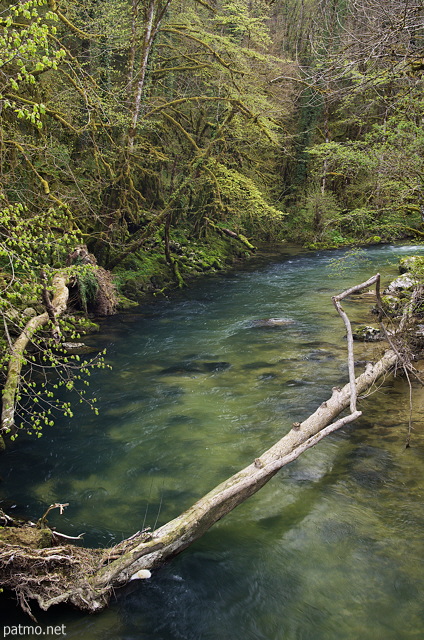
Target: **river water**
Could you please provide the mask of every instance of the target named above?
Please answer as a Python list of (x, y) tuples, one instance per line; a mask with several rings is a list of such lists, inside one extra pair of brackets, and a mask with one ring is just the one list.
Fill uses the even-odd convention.
[[(176, 516), (208, 490), (250, 462), (289, 430), (293, 421), (303, 421), (331, 392), (332, 386), (347, 382), (345, 330), (332, 305), (331, 296), (381, 270), (385, 282), (395, 275), (399, 256), (424, 252), (424, 247), (381, 246), (368, 248), (352, 259), (343, 251), (293, 254), (289, 250), (251, 262), (246, 269), (205, 279), (168, 300), (161, 299), (104, 322), (101, 335), (88, 340), (107, 349), (107, 360), (114, 370), (92, 373), (89, 391), (97, 399), (101, 415), (95, 416), (84, 404), (76, 407), (74, 419), (62, 419), (39, 440), (19, 437), (2, 458), (0, 497), (9, 511), (36, 519), (54, 502), (71, 503), (61, 517), (56, 510), (49, 515), (49, 523), (70, 536), (83, 532), (86, 546), (109, 546), (145, 526), (156, 527)], [(36, 613), (39, 625), (66, 625), (67, 638), (94, 640), (404, 640), (424, 638), (424, 438), (423, 433), (424, 403), (419, 385), (414, 382), (412, 447), (404, 449), (408, 428), (409, 394), (406, 380), (397, 378), (374, 390), (361, 404), (364, 415), (359, 421), (332, 435), (285, 468), (258, 493), (218, 523), (203, 538), (155, 572), (151, 578), (120, 590), (108, 611), (92, 617), (63, 607)], [(1, 625), (32, 624), (5, 597), (0, 602)], [(356, 300), (343, 305), (355, 321), (372, 322), (369, 301)], [(381, 345), (356, 345), (358, 360), (377, 358)], [(265, 318), (284, 319), (278, 326), (262, 326)]]

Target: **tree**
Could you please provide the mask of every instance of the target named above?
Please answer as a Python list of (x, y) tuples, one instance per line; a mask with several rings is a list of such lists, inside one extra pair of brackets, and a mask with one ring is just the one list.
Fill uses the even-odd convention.
[[(85, 400), (84, 380), (92, 367), (104, 367), (104, 358), (100, 355), (87, 360), (71, 354), (63, 343), (67, 336), (73, 339), (78, 338), (79, 319), (75, 317), (61, 318), (67, 309), (69, 288), (72, 284), (84, 292), (84, 284), (90, 282), (94, 288), (94, 299), (99, 289), (99, 280), (105, 276), (89, 263), (64, 267), (71, 248), (75, 248), (76, 236), (72, 230), (66, 229), (67, 219), (55, 210), (49, 210), (42, 220), (37, 216), (31, 216), (23, 205), (3, 205), (0, 209), (0, 250), (1, 286), (0, 309), (5, 338), (1, 360), (2, 374), (4, 379), (0, 428), (0, 449), (5, 448), (4, 436), (9, 434), (13, 439), (22, 427), (29, 433), (41, 436), (43, 423), (53, 425), (55, 413), (59, 412), (72, 416), (71, 403), (58, 397), (56, 391), (61, 386), (76, 391), (81, 402)], [(95, 398), (86, 401), (95, 409)], [(51, 300), (49, 291), (50, 286), (54, 292)], [(80, 380), (82, 388), (77, 388)], [(44, 327), (51, 329), (43, 332)], [(113, 306), (113, 299), (108, 302)]]
[[(378, 236), (378, 228), (383, 227), (383, 238), (397, 237), (405, 232), (405, 227), (415, 227), (420, 216), (401, 219), (406, 209), (399, 201), (411, 199), (411, 193), (418, 194), (416, 178), (406, 188), (396, 180), (394, 167), (402, 162), (402, 153), (396, 152), (395, 139), (401, 139), (402, 120), (411, 123), (419, 117), (422, 88), (422, 62), (423, 55), (422, 4), (399, 0), (382, 4), (372, 0), (344, 2), (294, 2), (297, 12), (306, 12), (310, 35), (308, 45), (298, 57), (301, 72), (297, 77), (277, 76), (275, 82), (295, 82), (299, 88), (299, 119), (303, 129), (297, 137), (296, 163), (303, 169), (298, 181), (304, 201), (305, 216), (309, 216), (310, 235), (315, 234), (315, 240), (351, 241), (364, 228), (370, 237)], [(414, 133), (409, 147), (415, 166), (417, 158), (414, 148), (416, 144)], [(385, 142), (385, 152), (376, 140), (379, 134)], [(412, 204), (419, 210), (420, 204), (416, 201)], [(316, 213), (322, 210), (320, 223)], [(323, 229), (327, 229), (323, 237), (319, 237)], [(370, 153), (373, 138), (375, 146)], [(388, 128), (394, 133), (387, 136)], [(329, 198), (334, 204), (328, 207)], [(340, 210), (347, 214), (340, 217)], [(334, 211), (329, 216), (325, 211)]]
[(423, 194), (423, 159), (424, 142), (421, 125), (418, 121), (417, 114), (422, 107), (420, 83), (412, 85), (403, 95), (399, 95), (396, 103), (390, 108), (383, 122), (374, 124), (357, 140), (325, 143), (312, 147), (309, 151), (319, 172), (325, 161), (328, 171), (328, 188), (338, 195), (340, 205), (348, 212), (338, 219), (341, 233), (350, 236), (360, 231), (370, 236), (374, 233), (385, 239), (402, 236), (414, 226), (418, 233), (422, 222)]
[[(14, 5), (5, 4), (0, 25), (2, 136), (2, 264), (5, 286), (3, 303), (5, 396), (3, 430), (10, 431), (25, 387), (40, 406), (40, 396), (32, 392), (31, 372), (42, 366), (37, 360), (42, 353), (48, 367), (59, 372), (61, 365), (54, 348), (44, 346), (44, 329), (50, 324), (60, 333), (46, 293), (51, 284), (78, 282), (83, 296), (83, 282), (101, 273), (94, 265), (91, 270), (63, 269), (69, 252), (84, 239), (104, 266), (116, 265), (147, 242), (159, 245), (179, 285), (183, 283), (180, 270), (183, 261), (173, 251), (173, 232), (178, 226), (186, 236), (214, 233), (239, 240), (247, 247), (253, 247), (244, 237), (245, 229), (254, 235), (261, 226), (265, 234), (278, 232), (280, 212), (268, 202), (267, 193), (278, 126), (272, 118), (277, 112), (278, 87), (272, 96), (265, 85), (279, 61), (264, 53), (267, 44), (265, 7), (260, 3), (223, 4), (219, 9), (200, 3), (153, 0), (143, 4), (137, 1), (70, 3), (63, 7), (55, 0), (32, 0)], [(38, 428), (40, 418), (50, 420), (52, 390), (47, 382), (46, 412), (32, 415)], [(22, 314), (24, 307), (35, 309), (35, 316), (27, 323)], [(266, 168), (261, 163), (264, 152), (271, 159)], [(26, 353), (27, 346), (37, 344), (37, 353)], [(70, 371), (68, 355), (64, 355), (65, 371)], [(73, 384), (65, 374), (64, 385)], [(56, 249), (48, 251), (46, 240)], [(44, 295), (44, 308), (38, 305)]]
[[(72, 51), (76, 54), (67, 73), (68, 91), (74, 91), (73, 102), (83, 114), (90, 106), (90, 118), (78, 124), (87, 139), (87, 144), (79, 144), (78, 159), (84, 163), (85, 175), (79, 182), (80, 187), (88, 182), (97, 184), (97, 201), (91, 201), (91, 245), (105, 265), (112, 265), (127, 255), (129, 247), (140, 247), (160, 230), (163, 235), (166, 221), (172, 211), (171, 231), (182, 215), (186, 225), (197, 233), (206, 225), (192, 215), (198, 203), (189, 185), (204, 172), (205, 160), (215, 155), (221, 163), (251, 179), (266, 201), (270, 177), (268, 168), (260, 167), (264, 157), (272, 158), (277, 143), (275, 115), (282, 109), (277, 101), (283, 92), (276, 86), (271, 96), (267, 80), (281, 61), (262, 52), (267, 42), (264, 6), (242, 4), (214, 9), (206, 3), (195, 4), (153, 1), (145, 6), (137, 2), (120, 4), (119, 30), (113, 20), (116, 16), (115, 7), (107, 3), (91, 3), (88, 11), (81, 16), (79, 6), (69, 3), (66, 22), (72, 25)], [(92, 38), (82, 47), (80, 22), (83, 17)], [(100, 58), (109, 62), (99, 68), (85, 61)], [(65, 109), (52, 99), (51, 111), (57, 113)], [(264, 208), (258, 211), (260, 228)], [(77, 130), (77, 123), (72, 120), (67, 123)], [(57, 94), (63, 96), (64, 85)]]

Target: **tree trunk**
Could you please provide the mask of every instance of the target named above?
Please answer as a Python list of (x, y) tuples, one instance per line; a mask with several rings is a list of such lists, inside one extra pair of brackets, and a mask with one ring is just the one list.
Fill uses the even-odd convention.
[[(321, 404), (319, 408), (302, 423), (295, 423), (285, 436), (246, 467), (216, 487), (203, 497), (184, 513), (153, 532), (149, 541), (143, 541), (133, 548), (134, 538), (128, 552), (94, 575), (93, 586), (98, 589), (123, 584), (139, 569), (153, 568), (170, 556), (176, 555), (205, 533), (212, 525), (264, 486), (282, 467), (296, 459), (302, 453), (319, 442), (322, 438), (344, 425), (358, 418), (362, 412), (356, 411), (330, 425), (331, 421), (350, 405), (351, 390), (350, 382), (341, 389), (334, 388), (331, 398)], [(370, 365), (364, 373), (356, 379), (357, 394), (363, 393), (383, 375), (395, 365), (397, 358), (393, 350), (388, 350), (376, 365)]]
[[(7, 376), (2, 395), (2, 408), (0, 432), (0, 450), (5, 449), (5, 442), (2, 434), (10, 432), (14, 425), (16, 402), (16, 398), (19, 387), (21, 372), (24, 361), (24, 354), (27, 347), (32, 338), (37, 331), (48, 323), (50, 319), (49, 310), (44, 313), (34, 317), (29, 320), (21, 333), (12, 346), (10, 359), (8, 365), (8, 369)], [(53, 278), (53, 283), (54, 296), (50, 306), (50, 315), (53, 313), (56, 318), (62, 314), (65, 310), (67, 305), (69, 294), (67, 283), (69, 275), (63, 272), (59, 272)]]
[[(285, 436), (246, 467), (210, 491), (185, 512), (151, 533), (140, 532), (115, 546), (105, 550), (80, 548), (70, 545), (37, 550), (3, 544), (0, 553), (0, 583), (5, 587), (14, 589), (24, 609), (30, 614), (28, 600), (35, 599), (44, 611), (56, 604), (67, 602), (89, 612), (97, 612), (106, 607), (116, 587), (122, 586), (135, 577), (140, 569), (152, 569), (183, 550), (200, 537), (216, 522), (265, 485), (282, 467), (291, 462), (330, 433), (359, 417), (362, 413), (357, 411), (331, 423), (336, 416), (350, 405), (351, 387), (349, 382), (342, 389), (334, 388), (330, 398), (302, 423), (295, 423)], [(398, 356), (389, 349), (375, 365), (369, 365), (366, 371), (356, 379), (357, 393), (361, 394), (395, 366)]]
[[(137, 125), (139, 120), (143, 94), (145, 86), (148, 67), (151, 51), (161, 25), (162, 20), (171, 1), (172, 0), (165, 0), (163, 6), (156, 0), (150, 0), (146, 10), (144, 30), (142, 48), (140, 58), (140, 64), (138, 70), (138, 79), (135, 93), (130, 125), (128, 133), (128, 138), (127, 142), (129, 151), (133, 150), (136, 134)], [(134, 66), (134, 62), (130, 58), (130, 63)]]

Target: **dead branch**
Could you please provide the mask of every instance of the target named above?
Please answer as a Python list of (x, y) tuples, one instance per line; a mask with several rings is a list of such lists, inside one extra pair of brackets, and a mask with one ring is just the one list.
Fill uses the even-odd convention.
[(227, 228), (220, 227), (211, 220), (209, 218), (205, 218), (209, 225), (213, 227), (213, 228), (219, 235), (223, 236), (227, 236), (239, 241), (244, 245), (251, 251), (255, 251), (254, 245), (242, 234), (236, 232)]
[(376, 274), (364, 283), (355, 286), (332, 298), (334, 304), (339, 314), (343, 319), (347, 332), (348, 354), (348, 364), (349, 378), (351, 389), (350, 409), (352, 413), (356, 411), (356, 392), (354, 366), (353, 343), (353, 338), (351, 326), (348, 316), (341, 306), (340, 301), (352, 294), (362, 290), (376, 283), (376, 289), (377, 299), (379, 299), (379, 294), (380, 274)]
[(71, 536), (63, 534), (53, 530), (52, 535), (55, 540), (55, 541), (62, 540), (81, 540), (85, 534), (83, 533), (82, 533), (77, 536)]
[(58, 508), (59, 508), (60, 512), (60, 515), (62, 515), (64, 510), (68, 505), (69, 507), (69, 503), (55, 503), (51, 505), (48, 508), (38, 521), (36, 526), (40, 528), (45, 527), (47, 523), (47, 516), (51, 510)]

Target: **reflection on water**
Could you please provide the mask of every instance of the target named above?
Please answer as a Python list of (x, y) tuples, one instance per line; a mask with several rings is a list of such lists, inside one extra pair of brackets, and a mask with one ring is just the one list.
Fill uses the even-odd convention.
[[(391, 277), (399, 254), (423, 252), (423, 248), (379, 247), (366, 250), (366, 261), (338, 270), (330, 263), (344, 252), (309, 254), (284, 258), (198, 283), (172, 300), (149, 304), (125, 316), (106, 321), (102, 335), (92, 339), (107, 347), (113, 373), (97, 371), (89, 387), (102, 409), (98, 418), (81, 407), (72, 421), (62, 420), (38, 442), (19, 438), (4, 457), (0, 498), (14, 498), (15, 511), (36, 518), (54, 501), (71, 503), (63, 517), (53, 513), (50, 522), (70, 536), (84, 531), (86, 545), (110, 545), (144, 526), (161, 525), (229, 475), (250, 462), (331, 394), (331, 387), (347, 380), (343, 325), (331, 306), (331, 296), (380, 270)], [(110, 610), (92, 618), (61, 607), (38, 616), (40, 624), (67, 624), (67, 638), (177, 640), (223, 640), (365, 639), (403, 640), (424, 637), (423, 578), (424, 470), (423, 399), (415, 382), (413, 447), (405, 449), (409, 407), (407, 384), (399, 377), (383, 388), (376, 388), (361, 402), (362, 420), (329, 437), (278, 474), (267, 486), (218, 524), (183, 554), (155, 572), (151, 580), (122, 589)], [(0, 608), (3, 624), (26, 623), (19, 613), (4, 601)], [(345, 306), (354, 319), (365, 319), (370, 305), (348, 301)], [(357, 359), (377, 358), (380, 344), (357, 345)]]

